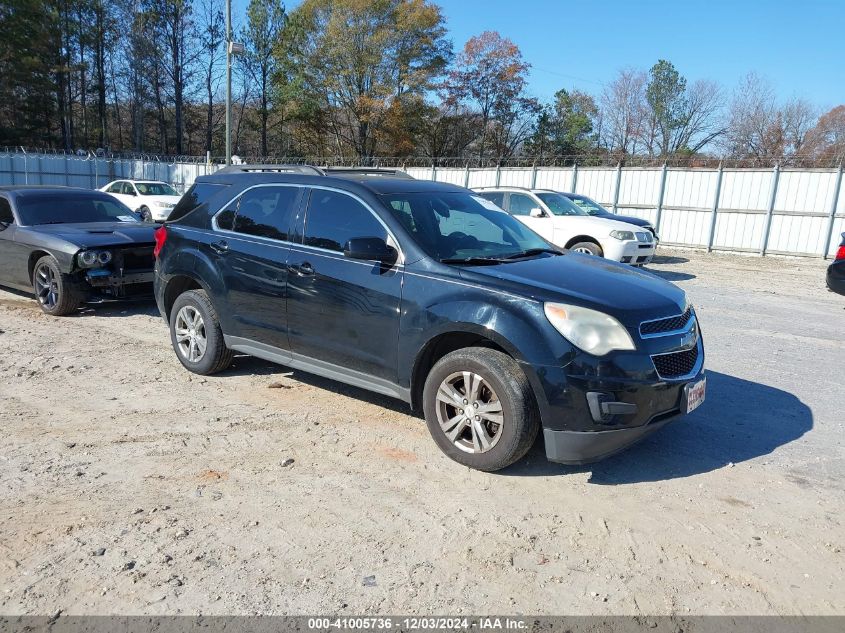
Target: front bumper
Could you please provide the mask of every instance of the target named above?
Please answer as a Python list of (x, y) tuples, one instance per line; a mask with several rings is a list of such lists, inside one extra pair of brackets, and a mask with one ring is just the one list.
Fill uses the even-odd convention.
[(655, 242), (642, 243), (636, 240), (622, 241), (611, 238), (602, 243), (605, 258), (624, 263), (641, 266), (650, 263), (655, 254), (656, 248)]
[[(637, 353), (622, 352), (599, 358), (583, 353), (577, 354), (566, 366), (544, 367), (536, 374), (538, 399), (543, 426), (547, 457), (551, 461), (572, 464), (581, 464), (599, 460), (622, 450), (649, 435), (685, 413), (687, 409), (686, 385), (696, 383), (705, 377), (703, 340), (697, 328), (697, 322), (693, 321), (694, 328), (688, 328), (685, 333), (695, 332), (697, 338), (692, 346), (687, 346), (681, 334), (640, 340)], [(675, 359), (690, 359), (688, 365), (665, 364), (662, 357), (668, 353)], [(670, 376), (661, 376), (657, 367), (662, 371), (675, 371)]]
[(543, 428), (547, 460), (569, 465), (580, 465), (599, 461), (622, 451), (662, 428), (679, 417), (680, 411), (656, 417), (653, 422), (641, 427), (591, 432), (563, 431)]

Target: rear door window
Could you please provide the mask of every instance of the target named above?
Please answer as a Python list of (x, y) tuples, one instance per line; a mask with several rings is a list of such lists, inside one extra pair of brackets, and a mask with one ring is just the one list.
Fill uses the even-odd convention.
[(496, 204), (499, 208), (504, 209), (504, 199), (505, 195), (504, 192), (481, 192), (476, 194)]
[[(245, 192), (240, 198), (235, 216), (233, 229), (235, 232), (285, 241), (289, 241), (292, 217), (304, 190), (302, 187), (280, 186), (256, 187)], [(224, 211), (223, 217), (224, 223), (226, 219)], [(218, 227), (221, 220), (218, 216)]]
[(509, 212), (515, 216), (529, 216), (532, 208), (539, 208), (539, 206), (529, 195), (518, 193), (511, 193), (509, 197)]

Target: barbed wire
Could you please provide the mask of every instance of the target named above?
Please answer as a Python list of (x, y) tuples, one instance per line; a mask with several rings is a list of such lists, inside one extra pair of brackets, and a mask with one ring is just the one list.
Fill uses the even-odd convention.
[[(783, 167), (837, 169), (845, 160), (845, 153), (830, 156), (800, 155), (754, 157), (744, 156), (659, 156), (621, 155), (611, 154), (596, 154), (487, 157), (458, 156), (450, 157), (404, 156), (382, 156), (367, 158), (339, 155), (273, 156), (243, 155), (238, 157), (242, 162), (252, 164), (307, 164), (321, 166), (416, 168), (460, 168), (464, 169), (594, 167), (615, 168), (620, 166), (631, 168), (658, 168), (664, 166), (678, 168), (717, 168), (720, 164), (725, 168), (772, 168), (776, 165)], [(101, 160), (112, 161), (129, 160), (163, 164), (201, 164), (220, 165), (225, 162), (225, 157), (215, 155), (210, 157), (197, 155), (170, 155), (142, 152), (116, 152), (101, 150), (73, 151), (51, 148), (30, 148), (6, 146), (0, 152), (0, 157), (21, 156), (36, 158), (52, 156), (81, 161)]]

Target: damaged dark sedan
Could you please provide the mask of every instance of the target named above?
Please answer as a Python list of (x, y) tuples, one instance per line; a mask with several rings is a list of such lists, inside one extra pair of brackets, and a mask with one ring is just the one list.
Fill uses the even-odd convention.
[(0, 285), (34, 293), (43, 311), (54, 316), (71, 314), (86, 302), (152, 296), (154, 227), (142, 222), (139, 216), (113, 197), (97, 191), (65, 187), (31, 186), (0, 186)]

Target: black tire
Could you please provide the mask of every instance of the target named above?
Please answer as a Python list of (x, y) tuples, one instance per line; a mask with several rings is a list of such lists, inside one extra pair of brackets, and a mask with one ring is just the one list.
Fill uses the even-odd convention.
[(81, 285), (73, 276), (62, 273), (55, 259), (51, 256), (44, 256), (38, 260), (33, 268), (32, 279), (33, 290), (37, 300), (43, 312), (52, 316), (63, 316), (75, 312), (85, 302), (86, 294)]
[[(202, 375), (210, 375), (224, 370), (232, 364), (233, 352), (226, 347), (223, 335), (216, 312), (206, 292), (202, 290), (190, 290), (180, 295), (173, 304), (170, 316), (170, 329), (171, 343), (178, 358), (185, 368), (194, 373)], [(199, 313), (202, 320), (202, 331), (206, 342), (205, 349), (200, 357), (193, 359), (190, 356), (191, 343), (185, 350), (184, 342), (178, 342), (177, 327), (182, 310), (187, 308), (186, 314), (191, 314), (191, 310)]]
[(597, 244), (593, 242), (588, 242), (579, 242), (571, 246), (569, 250), (574, 251), (581, 252), (586, 251), (585, 254), (589, 254), (600, 257), (603, 257), (603, 249)]
[[(540, 426), (537, 405), (529, 383), (517, 362), (502, 352), (486, 348), (464, 348), (446, 355), (436, 363), (427, 376), (423, 393), (423, 407), (428, 428), (438, 447), (453, 460), (477, 470), (492, 472), (507, 467), (522, 458), (535, 442)], [(438, 419), (438, 410), (441, 405), (437, 397), (441, 384), (455, 374), (466, 371), (477, 374), (491, 387), (501, 405), (502, 421), (498, 439), (487, 452), (470, 453), (460, 448), (448, 438)], [(463, 433), (471, 433), (469, 429)]]
[(152, 223), (153, 219), (150, 211), (148, 207), (144, 206), (139, 209), (139, 213), (143, 221), (146, 222)]

